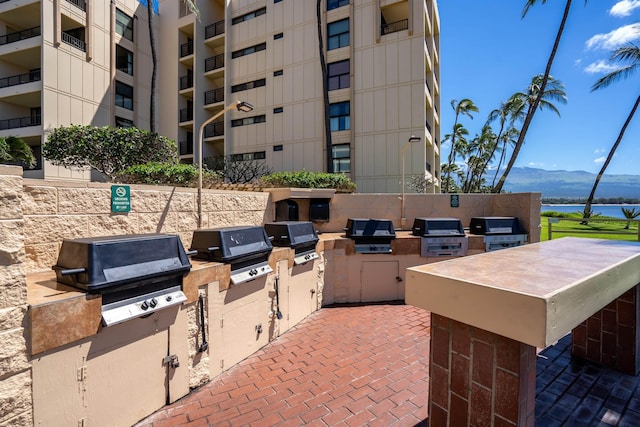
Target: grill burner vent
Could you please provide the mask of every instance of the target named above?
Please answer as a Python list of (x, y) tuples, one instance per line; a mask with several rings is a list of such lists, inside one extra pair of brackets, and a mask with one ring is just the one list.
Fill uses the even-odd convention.
[(387, 219), (373, 219), (349, 218), (345, 229), (347, 238), (354, 240), (356, 252), (368, 254), (377, 253), (392, 253), (391, 242), (396, 236), (392, 221)]
[(294, 249), (294, 264), (299, 265), (319, 258), (319, 255), (314, 250), (319, 239), (312, 223), (307, 221), (302, 222), (292, 221), (281, 222), (267, 223), (264, 227), (267, 234), (275, 246), (284, 247), (289, 247)]
[(415, 218), (412, 233), (417, 236), (421, 236), (421, 256), (425, 257), (450, 256), (463, 256), (467, 255), (468, 247), (468, 239), (464, 232), (464, 228), (460, 219), (454, 218)]
[(192, 268), (179, 236), (163, 234), (135, 234), (130, 235), (95, 237), (63, 240), (56, 265), (52, 267), (56, 274), (57, 281), (89, 292), (102, 294), (102, 308), (103, 324), (107, 326), (152, 313), (158, 310), (187, 301), (182, 289), (183, 276)]
[(488, 252), (501, 249), (523, 245), (526, 241), (527, 237), (526, 233), (519, 223), (518, 219), (514, 217), (473, 217), (470, 223), (470, 233), (478, 235), (484, 235), (485, 250)]
[(273, 247), (263, 227), (259, 226), (242, 226), (211, 229), (194, 230), (191, 249), (197, 252), (193, 258), (209, 261), (220, 262), (231, 265), (231, 281), (235, 285), (249, 281), (274, 271), (268, 264), (268, 259)]

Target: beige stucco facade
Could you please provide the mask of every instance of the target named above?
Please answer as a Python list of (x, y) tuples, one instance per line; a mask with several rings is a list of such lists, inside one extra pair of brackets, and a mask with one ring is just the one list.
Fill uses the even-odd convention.
[[(158, 60), (156, 106), (156, 131), (177, 141), (183, 162), (197, 162), (199, 126), (238, 98), (256, 107), (251, 113), (231, 111), (203, 131), (203, 157), (234, 155), (238, 158), (264, 160), (272, 171), (306, 170), (327, 172), (328, 166), (350, 175), (361, 192), (400, 192), (402, 177), (402, 150), (412, 134), (421, 138), (405, 150), (405, 174), (407, 182), (414, 176), (423, 176), (436, 184), (430, 191), (438, 192), (440, 153), (439, 19), (435, 0), (383, 0), (321, 1), (319, 26), (315, 1), (197, 0), (200, 18), (188, 12), (179, 0), (160, 0), (154, 23)], [(0, 136), (17, 135), (33, 146), (37, 157), (48, 133), (58, 126), (80, 124), (101, 126), (132, 125), (148, 130), (152, 65), (146, 8), (135, 0), (9, 0), (0, 4), (0, 56), (0, 130)], [(91, 180), (90, 172), (64, 169), (45, 163), (24, 173), (26, 178)], [(323, 55), (328, 67), (328, 100), (331, 106), (332, 148), (328, 154), (324, 125), (323, 77), (319, 47), (318, 27), (322, 30)], [(131, 36), (122, 33), (129, 19)]]

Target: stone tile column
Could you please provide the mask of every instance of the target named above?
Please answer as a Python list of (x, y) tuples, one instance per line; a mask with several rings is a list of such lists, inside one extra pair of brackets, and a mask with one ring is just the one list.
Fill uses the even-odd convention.
[(20, 167), (0, 166), (0, 344), (0, 406), (0, 425), (17, 426), (33, 425), (31, 383), (31, 366), (26, 347), (24, 321), (27, 309), (27, 295), (24, 240), (24, 228), (21, 204), (23, 188), (22, 171)]
[(572, 334), (572, 355), (589, 360), (634, 376), (640, 372), (640, 342), (638, 338), (638, 323), (640, 319), (638, 315), (638, 303), (640, 296), (640, 285), (635, 286), (573, 329)]
[(429, 423), (431, 427), (472, 425), (479, 426), (489, 425), (498, 426), (535, 426), (536, 348), (535, 347), (435, 314), (431, 314), (430, 387)]

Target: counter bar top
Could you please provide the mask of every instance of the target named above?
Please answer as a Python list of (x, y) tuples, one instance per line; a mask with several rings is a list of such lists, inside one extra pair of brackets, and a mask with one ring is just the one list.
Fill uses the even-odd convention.
[(437, 314), (528, 344), (542, 348), (554, 343), (583, 321), (640, 282), (640, 243), (596, 239), (568, 237), (542, 242), (409, 268), (406, 277), (406, 303), (425, 309)]

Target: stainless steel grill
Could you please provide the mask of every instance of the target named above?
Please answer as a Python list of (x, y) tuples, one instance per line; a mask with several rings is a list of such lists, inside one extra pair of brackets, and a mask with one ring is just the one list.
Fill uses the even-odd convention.
[(187, 255), (178, 236), (163, 234), (133, 234), (135, 235), (108, 236), (73, 239), (65, 239), (62, 244), (56, 265), (52, 267), (55, 272), (57, 281), (93, 293), (99, 293), (102, 297), (102, 322), (104, 326), (109, 326), (135, 318), (148, 315), (154, 312), (186, 301), (186, 297), (182, 290), (183, 277), (192, 269)]
[(299, 265), (319, 258), (319, 255), (315, 251), (317, 243), (319, 239), (312, 223), (307, 221), (285, 221), (281, 222), (267, 223), (264, 227), (267, 234), (271, 240), (274, 246), (283, 247), (289, 247), (294, 249), (294, 264)]
[(417, 236), (421, 236), (421, 256), (426, 257), (453, 256), (463, 256), (467, 255), (468, 249), (468, 239), (466, 235), (461, 220), (456, 218), (415, 218), (413, 226), (412, 233)]
[(346, 237), (354, 240), (355, 252), (366, 254), (392, 253), (391, 241), (396, 238), (395, 230), (392, 221), (387, 219), (373, 219), (351, 218), (347, 222), (347, 226), (345, 227)]
[(470, 227), (470, 233), (478, 235), (484, 235), (485, 250), (488, 252), (522, 245), (526, 243), (527, 235), (516, 217), (499, 217), (475, 217), (471, 218)]
[(197, 259), (226, 263), (231, 265), (231, 283), (237, 285), (257, 278), (274, 271), (268, 264), (268, 259), (273, 247), (263, 227), (259, 226), (241, 226), (210, 229), (202, 229), (194, 231), (193, 236), (191, 250), (197, 252), (193, 257)]

